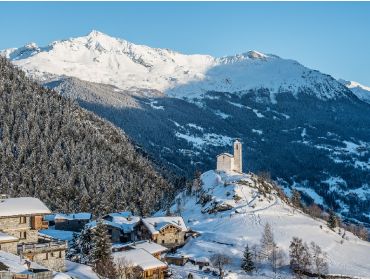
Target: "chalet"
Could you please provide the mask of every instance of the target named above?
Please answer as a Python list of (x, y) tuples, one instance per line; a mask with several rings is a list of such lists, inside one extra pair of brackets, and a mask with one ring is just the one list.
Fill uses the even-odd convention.
[(30, 197), (21, 197), (19, 198), (2, 198), (0, 201), (0, 240), (1, 250), (7, 252), (20, 255), (20, 257), (33, 261), (52, 270), (61, 271), (65, 271), (65, 253), (67, 246), (65, 242), (50, 242), (40, 239), (38, 234), (38, 230), (47, 229), (49, 225), (43, 219), (43, 215), (51, 213), (50, 211), (39, 199)]
[(70, 214), (56, 214), (54, 218), (54, 223), (56, 231), (57, 230), (80, 232), (91, 219), (92, 217), (91, 213), (74, 213)]
[(141, 239), (149, 239), (157, 243), (170, 248), (176, 247), (184, 244), (185, 240), (185, 235), (188, 230), (182, 217), (170, 216), (165, 217), (153, 217), (143, 218), (140, 230), (138, 233)]
[[(132, 242), (136, 240), (136, 235), (137, 229), (140, 223), (140, 217), (132, 215), (132, 212), (120, 212), (116, 213), (112, 213), (107, 215), (103, 217), (103, 222), (106, 226), (112, 243), (121, 243)], [(96, 226), (96, 221), (93, 221), (86, 225), (92, 228)]]
[(46, 268), (36, 263), (25, 260), (21, 260), (18, 256), (4, 251), (0, 251), (0, 279), (27, 279), (31, 278), (36, 279), (51, 279), (53, 275), (53, 272)]
[(133, 249), (131, 250), (122, 251), (118, 252), (113, 252), (113, 257), (114, 261), (118, 266), (122, 259), (123, 260), (127, 261), (139, 270), (140, 275), (141, 276), (137, 278), (150, 279), (163, 279), (166, 272), (168, 268), (167, 264), (166, 264), (159, 260), (149, 253), (143, 249)]

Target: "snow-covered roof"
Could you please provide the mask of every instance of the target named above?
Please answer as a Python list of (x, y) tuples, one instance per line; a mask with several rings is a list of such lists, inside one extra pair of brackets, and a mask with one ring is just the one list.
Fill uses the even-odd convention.
[(167, 265), (161, 261), (156, 258), (146, 251), (142, 249), (134, 249), (130, 250), (117, 252), (112, 253), (115, 262), (119, 264), (120, 258), (123, 258), (130, 263), (135, 266), (139, 266), (141, 269), (145, 270), (157, 268), (162, 267), (167, 267)]
[(167, 216), (163, 217), (153, 217), (143, 218), (142, 220), (144, 224), (152, 234), (158, 234), (161, 229), (170, 224), (175, 226), (179, 228), (183, 231), (187, 231), (188, 230), (182, 217), (178, 216)]
[(128, 244), (129, 247), (136, 249), (142, 249), (146, 251), (151, 254), (161, 253), (169, 250), (165, 247), (161, 245), (154, 242), (146, 241), (146, 240), (144, 241), (140, 241), (133, 243)]
[(19, 239), (15, 237), (2, 232), (0, 232), (0, 242), (8, 242), (16, 241)]
[(37, 198), (31, 197), (21, 197), (19, 198), (14, 198), (0, 199), (0, 217), (15, 216), (21, 215), (44, 214), (49, 214), (50, 210), (46, 206), (46, 205)]
[[(140, 222), (141, 218), (137, 216), (131, 216), (127, 214), (131, 212), (122, 212), (120, 213), (112, 213), (104, 217), (103, 222), (105, 225), (117, 228), (122, 230), (123, 232), (128, 233), (133, 231), (135, 226)], [(92, 228), (96, 227), (97, 221), (94, 220), (87, 224), (88, 227)]]
[(54, 220), (89, 220), (91, 219), (92, 215), (91, 213), (82, 212), (80, 213), (75, 213), (65, 214), (59, 213), (55, 215)]
[[(34, 272), (29, 271), (26, 264), (25, 265), (25, 260), (21, 260), (19, 256), (7, 252), (1, 251), (0, 252), (0, 263), (2, 263), (6, 266), (7, 266), (9, 271), (14, 273), (21, 274), (31, 274)], [(36, 269), (43, 269), (47, 270), (47, 268), (33, 262), (31, 262), (31, 266), (29, 267)]]
[(229, 153), (222, 153), (217, 156), (217, 157), (221, 156), (225, 156), (233, 158), (233, 157), (234, 156)]

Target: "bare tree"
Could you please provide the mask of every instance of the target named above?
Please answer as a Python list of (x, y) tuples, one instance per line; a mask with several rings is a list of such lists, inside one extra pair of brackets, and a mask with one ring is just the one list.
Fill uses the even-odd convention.
[(301, 239), (297, 237), (293, 237), (292, 241), (291, 241), (289, 254), (290, 256), (290, 266), (293, 271), (300, 277), (302, 276), (304, 272), (307, 272), (311, 264), (311, 258), (310, 253), (308, 247), (306, 243), (303, 243), (302, 239)]
[(121, 279), (138, 279), (142, 278), (142, 274), (137, 267), (136, 267), (129, 261), (126, 258), (122, 257), (116, 260), (115, 259), (117, 277)]
[(226, 255), (217, 253), (218, 254), (214, 254), (211, 258), (211, 262), (214, 267), (218, 267), (217, 268), (219, 271), (219, 275), (222, 279), (223, 278), (224, 272), (223, 273), (224, 267), (224, 266), (231, 263), (231, 259), (227, 256)]
[(272, 249), (270, 259), (273, 271), (275, 275), (275, 278), (278, 269), (283, 266), (285, 258), (285, 254), (283, 250), (277, 246), (275, 244)]
[(271, 253), (275, 245), (274, 238), (271, 226), (269, 223), (266, 223), (264, 229), (260, 242), (261, 245), (260, 256), (263, 259), (269, 259), (271, 255)]
[(323, 252), (320, 246), (313, 242), (312, 241), (310, 245), (312, 260), (312, 264), (313, 272), (317, 274), (320, 277), (328, 273), (327, 253)]

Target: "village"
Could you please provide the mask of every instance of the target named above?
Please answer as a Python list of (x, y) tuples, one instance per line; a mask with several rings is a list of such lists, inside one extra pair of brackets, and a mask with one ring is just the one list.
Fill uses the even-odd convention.
[[(77, 236), (85, 229), (93, 230), (97, 226), (98, 220), (90, 213), (52, 213), (44, 203), (37, 198), (29, 197), (10, 198), (3, 194), (0, 201), (0, 279), (52, 278), (54, 272), (63, 272), (67, 271), (66, 262), (66, 256), (69, 248), (72, 244), (73, 238)], [(105, 225), (109, 239), (112, 245), (112, 257), (117, 266), (123, 260), (135, 267), (138, 272), (135, 278), (156, 279), (168, 278), (171, 274), (168, 268), (170, 264), (181, 266), (189, 261), (201, 267), (209, 265), (209, 260), (192, 260), (185, 256), (176, 254), (176, 250), (184, 245), (189, 239), (197, 237), (199, 233), (192, 231), (181, 216), (142, 217), (133, 215), (129, 210), (110, 214), (100, 217), (99, 221)], [(223, 153), (217, 157), (217, 171), (229, 171), (242, 172), (242, 145), (237, 139), (234, 143), (234, 155)]]

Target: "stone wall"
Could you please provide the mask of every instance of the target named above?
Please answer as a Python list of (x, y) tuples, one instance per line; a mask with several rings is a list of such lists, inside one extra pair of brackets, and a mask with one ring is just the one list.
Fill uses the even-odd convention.
[(155, 242), (162, 245), (169, 247), (177, 246), (183, 244), (185, 241), (185, 232), (176, 230), (177, 231), (170, 231), (168, 230), (166, 231), (158, 234), (157, 233)]
[(46, 267), (51, 270), (56, 271), (63, 272), (66, 270), (65, 257), (65, 250), (58, 250), (54, 251), (38, 252), (33, 255), (33, 261), (41, 265)]
[(18, 242), (14, 241), (16, 242), (3, 243), (0, 243), (0, 250), (14, 254), (17, 254), (17, 246)]
[(19, 217), (2, 217), (4, 218), (0, 218), (0, 230), (4, 232), (17, 238), (21, 238), (20, 237), (20, 232), (26, 232), (26, 239), (19, 239), (19, 243), (37, 242), (38, 240), (38, 231), (36, 230), (32, 230), (31, 227), (31, 217), (25, 217), (25, 223), (21, 222), (21, 218)]
[(217, 157), (217, 171), (230, 171), (234, 169), (234, 158), (227, 155), (222, 154)]

